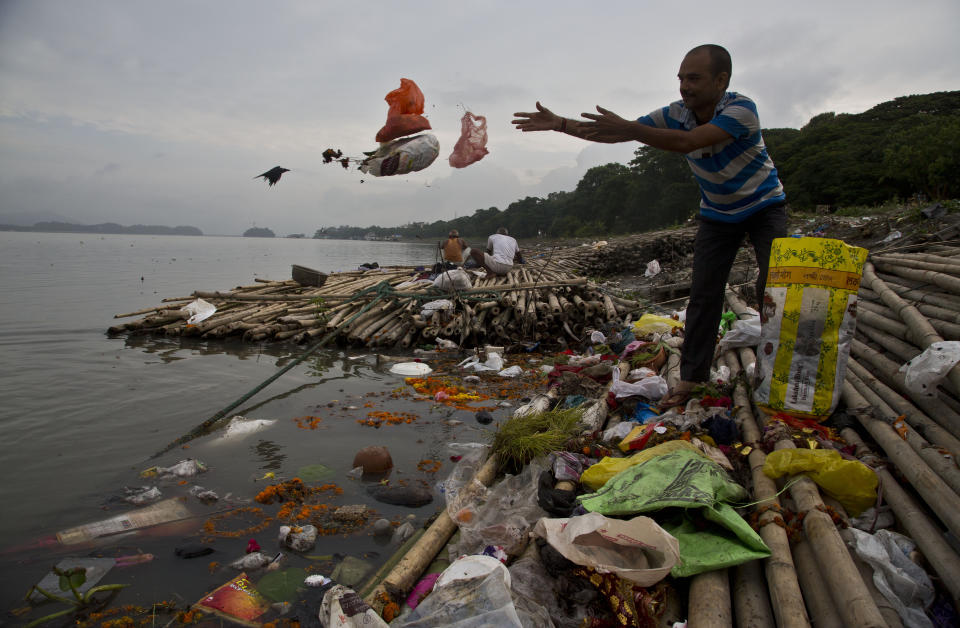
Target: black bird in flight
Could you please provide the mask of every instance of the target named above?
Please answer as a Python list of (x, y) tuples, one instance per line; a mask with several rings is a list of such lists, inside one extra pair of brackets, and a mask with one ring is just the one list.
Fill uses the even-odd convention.
[(252, 178), (263, 178), (267, 181), (269, 186), (275, 185), (280, 179), (283, 173), (291, 171), (290, 170), (276, 165), (275, 167), (260, 175), (256, 176)]

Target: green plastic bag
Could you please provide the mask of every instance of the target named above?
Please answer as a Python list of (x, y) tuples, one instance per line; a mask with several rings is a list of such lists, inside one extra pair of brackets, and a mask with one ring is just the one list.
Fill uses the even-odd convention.
[(773, 451), (767, 455), (763, 470), (766, 476), (775, 479), (784, 475), (805, 474), (821, 487), (826, 493), (838, 501), (851, 516), (858, 516), (865, 510), (876, 503), (878, 479), (874, 471), (859, 461), (843, 459), (838, 451), (830, 449), (784, 449)]
[(608, 516), (646, 513), (656, 519), (658, 524), (680, 541), (680, 561), (670, 572), (675, 577), (686, 577), (709, 571), (733, 566), (770, 555), (770, 551), (759, 536), (729, 503), (746, 501), (748, 495), (744, 488), (732, 481), (720, 466), (696, 452), (682, 449), (657, 457), (622, 471), (595, 493), (578, 498), (587, 510)]

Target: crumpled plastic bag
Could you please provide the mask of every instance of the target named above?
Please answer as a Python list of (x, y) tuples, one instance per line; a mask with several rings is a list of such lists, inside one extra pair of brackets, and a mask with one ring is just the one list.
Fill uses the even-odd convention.
[(514, 365), (498, 372), (498, 375), (502, 377), (517, 377), (523, 373), (522, 367), (518, 365)]
[(905, 385), (912, 392), (919, 395), (936, 396), (936, 388), (939, 383), (960, 359), (960, 341), (941, 341), (932, 343), (920, 354), (901, 366), (899, 370), (905, 374)]
[(878, 479), (874, 471), (859, 461), (843, 459), (838, 451), (830, 449), (783, 449), (773, 451), (767, 455), (763, 470), (765, 476), (776, 479), (782, 476), (803, 473), (809, 477), (829, 495), (841, 503), (850, 515), (855, 517), (876, 503)]
[(504, 370), (504, 361), (501, 355), (497, 353), (489, 353), (486, 361), (482, 362), (476, 357), (469, 357), (457, 365), (463, 368), (478, 371), (494, 370), (499, 371)]
[(439, 142), (433, 134), (422, 134), (411, 137), (403, 137), (384, 144), (361, 162), (360, 171), (376, 176), (388, 176), (405, 174), (422, 170), (431, 165), (439, 155)]
[(386, 142), (422, 131), (431, 129), (430, 122), (421, 115), (424, 111), (424, 95), (414, 81), (401, 77), (401, 86), (387, 94), (385, 101), (389, 104), (389, 108), (386, 123), (378, 132), (375, 139), (379, 142)]
[(441, 273), (434, 279), (433, 284), (436, 287), (443, 290), (459, 290), (468, 289), (472, 287), (470, 276), (465, 270), (459, 268), (451, 270), (448, 270)]
[(873, 582), (882, 595), (896, 610), (905, 627), (934, 627), (924, 611), (934, 602), (935, 590), (927, 573), (906, 556), (916, 548), (912, 540), (898, 533), (887, 530), (881, 530), (872, 535), (855, 528), (850, 528), (856, 544), (852, 544), (858, 556), (874, 568)]
[(658, 333), (669, 332), (674, 329), (683, 327), (685, 324), (672, 318), (645, 313), (633, 324), (634, 332), (637, 337), (656, 332)]
[(647, 263), (645, 272), (644, 273), (644, 277), (653, 277), (661, 272), (661, 267), (658, 260), (655, 259)]
[(660, 526), (679, 540), (680, 560), (671, 570), (671, 575), (679, 578), (736, 565), (770, 556), (770, 550), (759, 536), (730, 504), (745, 502), (749, 496), (744, 488), (732, 480), (722, 468), (698, 451), (680, 449), (651, 459), (622, 471), (595, 493), (578, 497), (582, 506), (589, 511), (611, 516), (622, 516), (656, 512)]
[(448, 160), (451, 167), (463, 168), (483, 158), (489, 152), (486, 148), (487, 136), (486, 118), (482, 116), (476, 116), (467, 110), (461, 120), (461, 134)]
[(335, 585), (326, 592), (323, 599), (319, 616), (322, 625), (328, 628), (387, 628), (388, 624), (353, 590), (342, 585)]
[(723, 351), (737, 347), (742, 347), (747, 346), (754, 347), (759, 343), (761, 335), (761, 321), (759, 313), (751, 309), (754, 315), (747, 318), (737, 320), (733, 322), (731, 329), (724, 334), (718, 344), (718, 350)]
[[(623, 470), (659, 456), (681, 449), (687, 449), (691, 451), (697, 451), (696, 447), (688, 441), (680, 440), (674, 440), (665, 442), (627, 457), (604, 457), (597, 463), (590, 466), (581, 474), (580, 482), (592, 491), (596, 491)], [(633, 423), (624, 423), (628, 426), (632, 429)]]
[(519, 555), (525, 546), (528, 533), (538, 519), (547, 515), (538, 502), (539, 477), (542, 472), (551, 467), (544, 457), (532, 461), (517, 475), (506, 475), (504, 479), (458, 512), (458, 517), (455, 521), (460, 529), (460, 542), (451, 548), (452, 555), (481, 553), (487, 545), (499, 545), (510, 555)]
[(680, 558), (679, 541), (650, 518), (642, 515), (628, 520), (610, 519), (598, 513), (594, 512), (566, 519), (539, 519), (532, 533), (543, 538), (562, 555), (576, 564), (610, 572), (644, 587), (651, 586), (666, 577)]
[(202, 299), (198, 298), (181, 308), (180, 311), (191, 315), (187, 320), (187, 325), (194, 325), (212, 316), (217, 310), (216, 306)]
[(437, 300), (431, 301), (423, 305), (421, 311), (421, 316), (426, 318), (432, 315), (437, 310), (450, 310), (454, 309), (454, 303), (448, 299)]
[(614, 393), (616, 398), (620, 398), (639, 395), (651, 400), (657, 400), (663, 397), (668, 391), (668, 386), (666, 380), (662, 377), (658, 375), (651, 376), (634, 383), (630, 383), (620, 380), (620, 373), (618, 367), (611, 370), (612, 380), (609, 390)]
[(509, 587), (500, 571), (492, 571), (486, 575), (469, 579), (455, 580), (444, 586), (438, 586), (408, 615), (391, 621), (391, 627), (414, 628), (431, 628), (438, 626), (461, 628), (482, 628), (490, 626), (509, 628), (520, 628), (525, 625), (521, 620), (513, 601)]

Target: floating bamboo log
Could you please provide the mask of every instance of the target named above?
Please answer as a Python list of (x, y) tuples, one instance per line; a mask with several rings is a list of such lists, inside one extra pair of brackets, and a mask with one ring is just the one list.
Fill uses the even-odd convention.
[(724, 628), (733, 626), (733, 618), (730, 597), (729, 575), (727, 569), (722, 569), (699, 574), (691, 578), (689, 594), (688, 617), (688, 622), (691, 627)]

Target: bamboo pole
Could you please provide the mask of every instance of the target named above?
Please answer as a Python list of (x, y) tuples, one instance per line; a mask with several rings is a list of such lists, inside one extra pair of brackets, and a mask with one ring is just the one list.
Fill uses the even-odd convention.
[[(368, 594), (364, 599), (378, 614), (382, 612), (384, 604), (381, 593), (398, 598), (408, 593), (424, 570), (450, 538), (457, 527), (444, 509), (426, 531), (375, 589)], [(496, 458), (491, 456), (477, 472), (474, 479), (488, 486), (495, 476), (498, 466)]]
[(689, 594), (688, 615), (688, 625), (692, 628), (733, 628), (733, 620), (730, 596), (729, 574), (727, 568), (699, 574), (691, 578)]
[(885, 499), (895, 514), (896, 518), (919, 548), (949, 593), (955, 606), (960, 608), (960, 556), (944, 538), (942, 531), (923, 511), (910, 494), (904, 490), (886, 467), (870, 450), (854, 429), (846, 428), (841, 431), (841, 435), (847, 442), (856, 446), (856, 455), (863, 462), (874, 469), (879, 477)]
[[(848, 552), (830, 516), (822, 510), (823, 504), (817, 487), (810, 478), (802, 475), (794, 475), (789, 478), (790, 486), (789, 491), (800, 512), (804, 513), (803, 522), (804, 532), (819, 563), (825, 567), (820, 571), (828, 585), (836, 607), (845, 624), (851, 626), (885, 627), (886, 623), (871, 596)], [(795, 449), (793, 442), (783, 440), (776, 443), (775, 449)]]
[(900, 438), (890, 425), (869, 416), (865, 410), (870, 405), (850, 382), (846, 381), (843, 385), (842, 398), (850, 410), (861, 410), (853, 413), (861, 424), (870, 434), (938, 517), (954, 535), (960, 536), (960, 499), (924, 462), (905, 441)]
[(777, 497), (777, 489), (774, 481), (765, 475), (762, 470), (766, 460), (766, 455), (759, 445), (761, 438), (759, 427), (752, 412), (748, 389), (740, 380), (734, 389), (735, 419), (741, 431), (744, 443), (751, 447), (748, 457), (753, 483), (753, 496), (765, 509), (758, 518), (759, 529), (758, 533), (771, 551), (771, 556), (764, 560), (764, 569), (769, 587), (769, 594), (778, 626), (782, 628), (799, 628), (811, 626), (807, 616), (786, 530), (775, 524), (780, 503)]
[(797, 576), (803, 591), (803, 597), (813, 625), (819, 628), (846, 628), (835, 606), (826, 581), (821, 573), (809, 542), (803, 539), (793, 545), (792, 554)]
[(904, 373), (899, 372), (899, 365), (859, 340), (855, 338), (851, 344), (853, 355), (871, 367), (874, 374), (879, 376), (882, 381), (902, 395), (910, 397), (914, 403), (924, 410), (927, 415), (956, 438), (960, 438), (960, 415), (949, 407), (939, 398), (920, 395), (913, 395), (906, 386)]
[[(847, 362), (848, 371), (860, 379), (866, 388), (878, 396), (889, 405), (892, 413), (904, 416), (907, 422), (915, 429), (918, 434), (931, 443), (948, 451), (953, 455), (955, 459), (960, 459), (960, 440), (955, 437), (931, 419), (918, 408), (878, 379), (855, 359), (851, 358)], [(863, 395), (869, 401), (869, 396)]]
[(773, 628), (775, 624), (760, 560), (753, 560), (733, 568), (733, 591), (734, 613), (738, 626), (749, 626), (755, 628)]
[(960, 295), (960, 278), (951, 274), (947, 274), (953, 266), (940, 264), (933, 265), (915, 261), (913, 269), (902, 263), (892, 263), (874, 259), (874, 265), (878, 268), (892, 274), (925, 283), (936, 285), (955, 295)]

